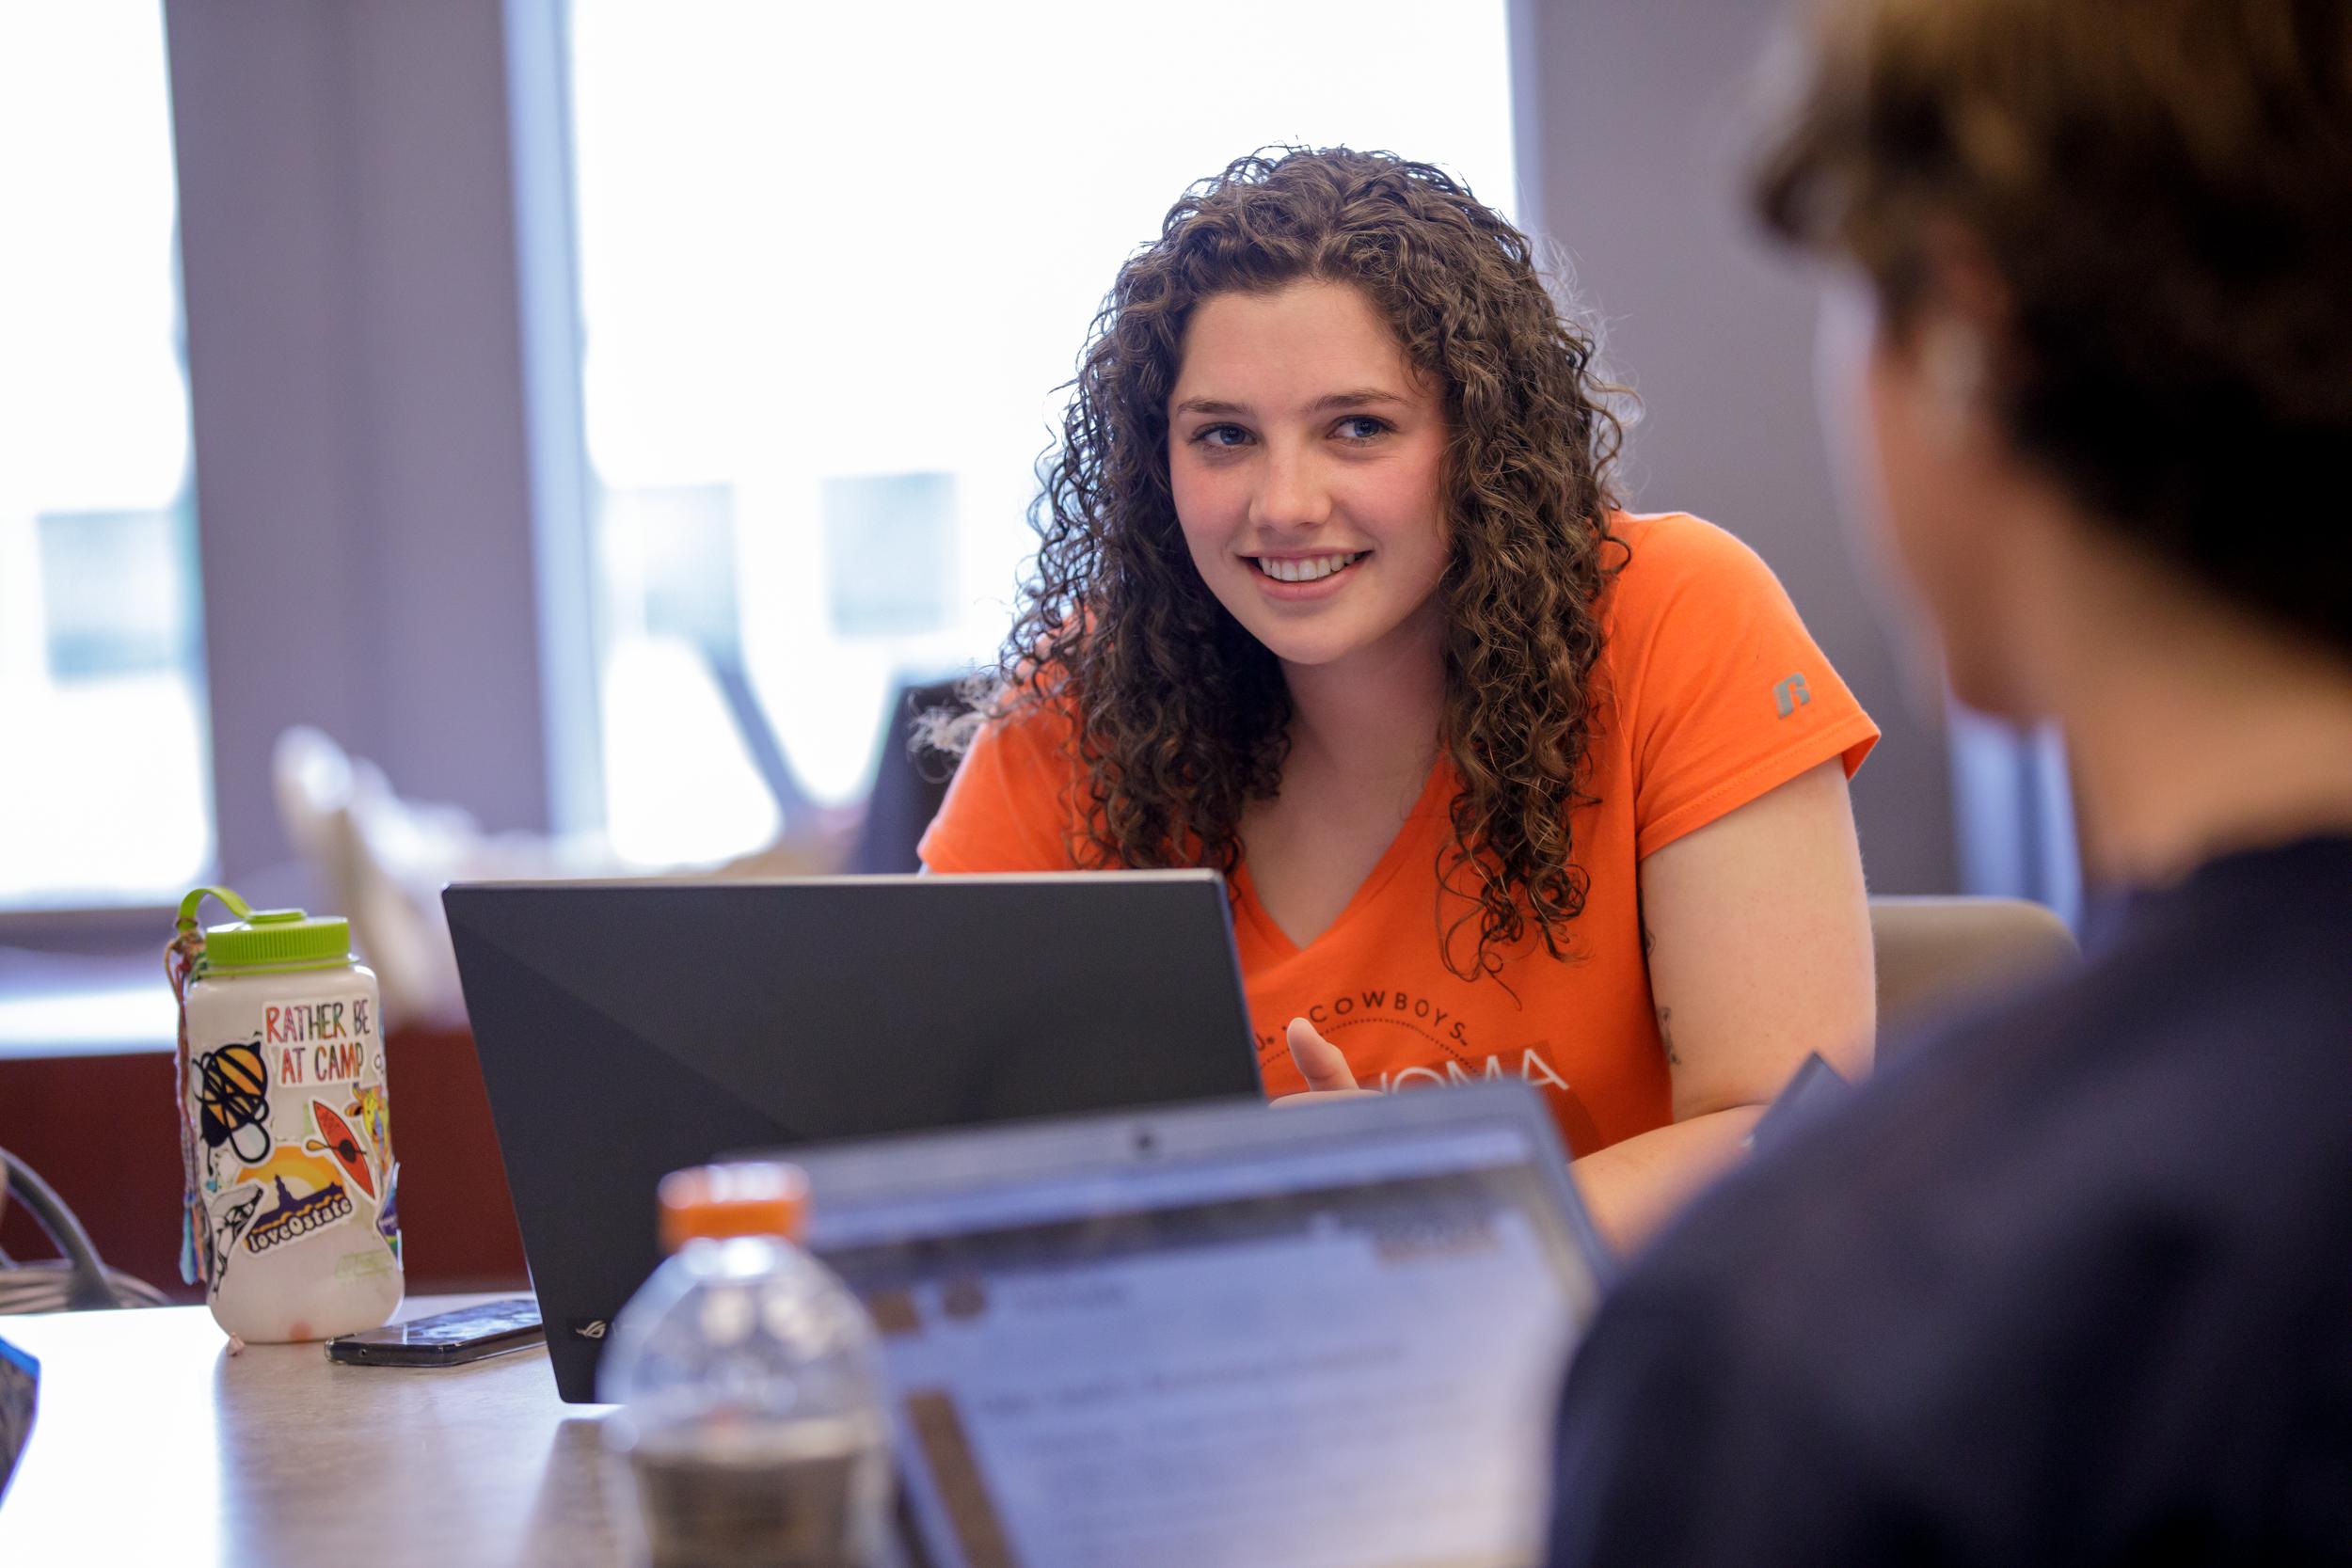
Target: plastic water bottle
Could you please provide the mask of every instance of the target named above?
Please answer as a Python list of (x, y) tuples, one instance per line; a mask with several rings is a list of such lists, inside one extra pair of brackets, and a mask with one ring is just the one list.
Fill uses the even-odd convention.
[(660, 1184), (661, 1240), (670, 1255), (617, 1317), (599, 1370), (599, 1398), (622, 1405), (604, 1428), (626, 1495), (634, 1496), (644, 1555), (657, 1568), (861, 1568), (887, 1561), (892, 1481), (879, 1354), (872, 1324), (848, 1287), (799, 1246), (807, 1207), (806, 1178), (789, 1164), (736, 1164), (675, 1172)]

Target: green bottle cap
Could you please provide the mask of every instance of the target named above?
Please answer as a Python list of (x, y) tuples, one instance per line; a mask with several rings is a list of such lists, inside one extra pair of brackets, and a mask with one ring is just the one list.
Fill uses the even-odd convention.
[(348, 921), (341, 917), (310, 917), (299, 909), (254, 911), (229, 890), (206, 888), (190, 892), (180, 910), (183, 928), (193, 927), (195, 908), (207, 894), (216, 897), (244, 918), (236, 922), (205, 928), (203, 967), (210, 972), (305, 969), (341, 966), (352, 961)]

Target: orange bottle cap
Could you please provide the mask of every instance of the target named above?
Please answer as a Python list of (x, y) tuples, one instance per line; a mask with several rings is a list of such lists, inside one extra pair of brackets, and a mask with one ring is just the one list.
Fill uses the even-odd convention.
[(774, 1235), (798, 1242), (803, 1233), (808, 1203), (808, 1182), (800, 1167), (781, 1162), (745, 1162), (687, 1168), (670, 1173), (660, 1183), (660, 1237), (664, 1252), (675, 1252), (691, 1240)]

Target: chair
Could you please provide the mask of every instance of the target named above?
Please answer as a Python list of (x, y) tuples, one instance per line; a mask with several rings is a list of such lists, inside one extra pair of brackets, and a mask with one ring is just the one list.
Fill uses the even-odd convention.
[(1868, 904), (1876, 957), (1879, 1037), (1883, 1049), (1929, 1016), (1995, 990), (2011, 989), (2042, 975), (2081, 963), (2080, 948), (2067, 926), (2048, 908), (2022, 899), (1971, 896), (1873, 897)]
[(902, 686), (894, 693), (861, 832), (845, 869), (851, 874), (909, 873), (921, 869), (915, 847), (942, 803), (956, 765), (956, 758), (914, 745), (915, 725), (921, 715), (949, 703), (957, 696), (958, 683), (950, 681)]
[(168, 1305), (163, 1292), (143, 1281), (105, 1265), (78, 1218), (51, 1187), (8, 1150), (0, 1148), (0, 1201), (13, 1185), (24, 1205), (60, 1253), (58, 1259), (22, 1263), (0, 1252), (0, 1315)]

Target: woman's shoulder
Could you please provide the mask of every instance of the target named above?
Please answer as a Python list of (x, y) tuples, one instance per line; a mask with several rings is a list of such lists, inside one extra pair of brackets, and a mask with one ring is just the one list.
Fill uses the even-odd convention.
[(1670, 623), (1718, 622), (1724, 629), (1751, 623), (1756, 615), (1794, 617), (1794, 609), (1775, 574), (1754, 548), (1726, 529), (1689, 513), (1615, 514), (1611, 520), (1611, 535), (1620, 547), (1608, 553), (1613, 572), (1603, 596), (1604, 636), (1621, 653), (1631, 653)]
[(1608, 723), (1633, 751), (1643, 793), (1644, 853), (1830, 756), (1842, 756), (1850, 774), (1869, 749), (1878, 732), (1806, 628), (1792, 600), (1758, 553), (1725, 529), (1685, 513), (1613, 517), (1612, 532), (1624, 546), (1603, 600), (1602, 701)]
[(976, 727), (969, 751), (989, 752), (998, 757), (1059, 769), (1074, 762), (1078, 725), (1075, 702), (1071, 694), (1041, 679), (998, 699), (994, 711)]
[(1623, 548), (1615, 553), (1613, 590), (1618, 599), (1647, 602), (1696, 587), (1723, 585), (1744, 588), (1761, 580), (1778, 588), (1777, 580), (1756, 551), (1727, 529), (1690, 513), (1613, 514), (1609, 531)]

